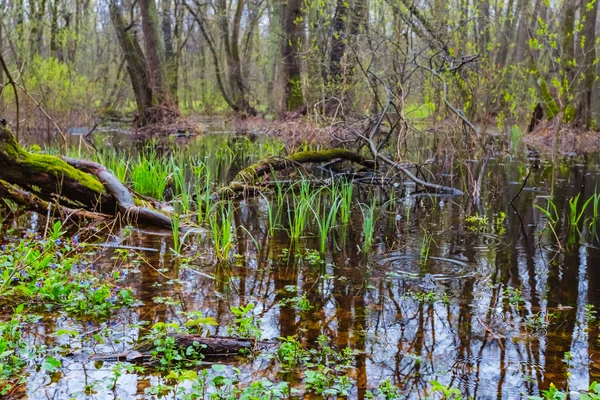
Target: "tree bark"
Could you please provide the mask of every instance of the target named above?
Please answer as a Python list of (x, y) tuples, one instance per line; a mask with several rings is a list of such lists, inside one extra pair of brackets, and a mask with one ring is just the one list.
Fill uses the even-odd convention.
[(139, 2), (142, 19), (142, 29), (144, 37), (145, 51), (147, 64), (146, 64), (148, 76), (155, 104), (166, 104), (171, 103), (165, 81), (165, 49), (159, 34), (159, 24), (157, 10), (155, 0), (140, 0)]
[(583, 14), (582, 22), (583, 26), (582, 35), (583, 39), (582, 57), (578, 63), (581, 67), (581, 71), (582, 77), (578, 78), (578, 92), (576, 95), (576, 112), (577, 124), (584, 127), (588, 127), (592, 126), (592, 104), (593, 102), (592, 97), (595, 83), (596, 67), (594, 64), (596, 59), (596, 31), (595, 33), (598, 7), (598, 1), (581, 0), (580, 5), (580, 9)]
[(136, 101), (136, 103), (141, 126), (145, 123), (145, 117), (148, 111), (152, 106), (152, 90), (148, 83), (145, 58), (138, 43), (126, 25), (125, 20), (119, 8), (115, 3), (110, 3), (110, 16), (117, 34), (117, 38), (121, 47), (126, 61), (127, 67)]
[(303, 4), (303, 0), (287, 0), (287, 3), (283, 5), (282, 19), (283, 41), (282, 55), (283, 59), (283, 77), (285, 84), (284, 99), (285, 107), (285, 111), (300, 111), (305, 107), (301, 76), (301, 64), (302, 60), (300, 54), (302, 47), (302, 27), (304, 15), (302, 8)]

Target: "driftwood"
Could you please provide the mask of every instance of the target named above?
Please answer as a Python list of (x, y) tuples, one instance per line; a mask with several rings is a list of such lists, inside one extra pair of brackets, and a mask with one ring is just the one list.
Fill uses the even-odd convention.
[[(259, 349), (263, 349), (274, 345), (274, 342), (256, 341), (257, 340), (229, 337), (223, 337), (219, 336), (205, 337), (193, 334), (175, 334), (173, 336), (178, 347), (184, 350), (191, 346), (195, 346), (204, 357), (215, 358), (224, 358), (238, 355), (245, 351), (253, 351)], [(110, 353), (101, 353), (90, 356), (90, 361), (126, 361), (134, 363), (143, 363), (152, 362), (152, 351), (154, 347), (153, 343), (149, 341), (141, 344), (129, 351)]]

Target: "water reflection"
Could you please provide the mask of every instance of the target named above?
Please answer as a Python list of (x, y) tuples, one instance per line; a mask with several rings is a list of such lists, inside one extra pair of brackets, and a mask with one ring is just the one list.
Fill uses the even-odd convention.
[[(516, 214), (508, 204), (519, 191), (523, 180), (522, 162), (494, 159), (484, 163), (471, 163), (468, 174), (479, 187), (476, 197), (446, 198), (400, 194), (377, 221), (375, 253), (366, 256), (362, 251), (362, 214), (355, 208), (349, 228), (337, 227), (330, 232), (328, 249), (321, 263), (309, 255), (320, 246), (315, 236), (291, 242), (284, 228), (270, 238), (264, 198), (242, 201), (234, 213), (235, 232), (235, 262), (227, 265), (214, 263), (210, 234), (191, 235), (188, 243), (202, 255), (192, 265), (183, 265), (169, 254), (174, 241), (169, 233), (140, 230), (119, 234), (123, 245), (154, 249), (138, 252), (140, 264), (128, 272), (127, 282), (145, 305), (122, 312), (110, 322), (111, 341), (95, 345), (96, 352), (126, 349), (155, 322), (181, 320), (180, 311), (198, 310), (220, 322), (214, 333), (226, 335), (224, 327), (233, 320), (229, 307), (255, 302), (265, 339), (297, 335), (306, 346), (315, 346), (318, 337), (325, 334), (338, 349), (349, 346), (361, 352), (355, 357), (352, 375), (357, 384), (352, 397), (363, 399), (366, 392), (390, 378), (409, 399), (425, 399), (433, 379), (460, 389), (465, 395), (480, 399), (514, 399), (546, 389), (552, 381), (557, 387), (581, 390), (600, 377), (596, 361), (598, 354), (598, 326), (589, 307), (600, 307), (600, 283), (593, 270), (600, 262), (596, 232), (573, 233), (567, 224), (568, 200), (580, 193), (586, 199), (593, 194), (599, 177), (598, 166), (588, 159), (556, 170), (546, 165), (532, 172), (529, 186), (535, 190), (524, 190), (515, 202)], [(64, 398), (86, 392), (86, 386), (109, 376), (114, 363), (98, 365), (81, 356), (64, 357), (61, 375), (49, 376), (31, 366), (27, 384), (30, 398)], [(261, 358), (238, 366), (247, 382), (266, 376), (280, 380), (274, 360)], [(95, 332), (106, 325), (76, 322), (70, 319), (49, 317), (35, 329), (40, 336), (58, 329), (79, 329), (85, 332)], [(129, 375), (119, 383), (119, 398), (133, 398), (158, 379), (154, 376)], [(554, 234), (547, 229), (547, 218), (533, 206), (543, 206), (548, 195), (552, 194), (561, 218)], [(37, 231), (39, 216), (32, 215), (8, 221), (17, 232), (24, 226)], [(303, 293), (314, 308), (302, 312), (281, 302)], [(485, 228), (471, 225), (465, 219), (478, 209), (490, 218)], [(113, 249), (105, 248), (98, 263), (108, 269), (115, 265)], [(246, 160), (236, 159), (237, 167), (223, 165), (222, 176), (231, 176)], [(367, 203), (370, 191), (366, 185), (358, 188), (358, 198)], [(98, 385), (96, 398), (113, 397)], [(172, 298), (179, 303), (155, 302), (155, 297)], [(423, 244), (429, 240), (429, 255), (423, 260)], [(555, 235), (565, 246), (564, 252), (557, 249)], [(460, 176), (455, 173), (456, 186), (460, 186)], [(388, 198), (380, 198), (381, 210)], [(78, 343), (69, 343), (75, 351)]]

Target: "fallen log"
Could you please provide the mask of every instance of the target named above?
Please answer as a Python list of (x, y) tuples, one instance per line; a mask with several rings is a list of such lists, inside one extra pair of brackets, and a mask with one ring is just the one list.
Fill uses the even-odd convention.
[[(258, 341), (251, 339), (215, 336), (209, 337), (193, 334), (173, 334), (177, 348), (184, 350), (191, 346), (195, 347), (204, 357), (211, 358), (225, 358), (239, 355), (245, 352), (268, 348), (276, 344), (272, 342)], [(133, 363), (145, 363), (152, 362), (154, 345), (150, 340), (135, 347), (131, 351), (95, 354), (89, 357), (89, 361), (125, 361)]]
[(100, 164), (90, 161), (63, 157), (63, 160), (77, 169), (92, 175), (96, 177), (113, 197), (116, 200), (118, 209), (123, 217), (129, 222), (142, 223), (169, 229), (172, 227), (172, 221), (168, 216), (157, 211), (149, 208), (136, 205), (135, 201), (132, 194), (122, 182), (113, 174)]
[(65, 213), (83, 217), (95, 217), (98, 213), (113, 215), (118, 213), (129, 222), (144, 224), (171, 229), (172, 222), (169, 216), (150, 208), (138, 205), (130, 191), (113, 174), (100, 164), (89, 161), (55, 157), (50, 155), (30, 153), (21, 148), (13, 135), (4, 123), (0, 126), (0, 194), (33, 211), (45, 213), (50, 203), (54, 204)]
[(5, 181), (0, 180), (0, 198), (5, 199), (10, 199), (18, 205), (38, 213), (43, 214), (53, 210), (59, 213), (61, 217), (68, 217), (77, 220), (103, 220), (108, 218), (108, 215), (79, 209), (73, 209), (45, 201), (35, 195)]
[(265, 188), (255, 184), (258, 180), (268, 173), (285, 170), (302, 164), (330, 162), (334, 160), (349, 161), (371, 169), (375, 168), (375, 162), (365, 157), (360, 154), (347, 149), (338, 148), (323, 150), (298, 152), (285, 157), (269, 157), (258, 162), (246, 168), (239, 172), (230, 184), (218, 190), (211, 195), (212, 200), (235, 197), (241, 194), (248, 194), (255, 195)]
[(67, 207), (82, 208), (91, 211), (111, 214), (115, 212), (117, 208), (116, 201), (97, 179), (69, 165), (58, 157), (42, 154), (35, 154), (27, 152), (19, 146), (10, 130), (4, 125), (0, 125), (0, 179), (6, 182), (20, 187), (34, 194), (41, 199), (48, 202), (58, 201), (58, 203)]

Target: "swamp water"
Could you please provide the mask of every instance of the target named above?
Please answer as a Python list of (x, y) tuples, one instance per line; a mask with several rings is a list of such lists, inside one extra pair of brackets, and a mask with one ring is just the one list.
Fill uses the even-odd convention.
[[(444, 398), (433, 382), (460, 390), (464, 398), (489, 399), (527, 398), (549, 388), (551, 383), (575, 397), (575, 391), (586, 390), (593, 381), (600, 380), (600, 330), (595, 311), (600, 305), (600, 230), (593, 224), (594, 200), (589, 203), (576, 227), (570, 224), (570, 205), (578, 195), (577, 210), (596, 192), (600, 176), (598, 155), (562, 158), (553, 165), (543, 158), (534, 162), (523, 153), (500, 155), (485, 162), (446, 159), (443, 169), (424, 172), (426, 178), (472, 192), (473, 182), (480, 182), (480, 200), (474, 202), (472, 196), (433, 196), (417, 192), (411, 183), (353, 185), (348, 224), (340, 223), (341, 210), (325, 233), (323, 253), (316, 213), (321, 224), (334, 203), (329, 188), (302, 206), (291, 193), (277, 205), (277, 196), (250, 198), (219, 209), (212, 231), (209, 213), (196, 212), (192, 203), (218, 185), (230, 181), (240, 169), (267, 155), (279, 154), (282, 148), (276, 141), (257, 142), (220, 134), (153, 150), (152, 156), (162, 164), (179, 151), (185, 151), (188, 157), (155, 177), (169, 176), (161, 191), (184, 213), (199, 215), (199, 228), (186, 236), (145, 228), (117, 227), (79, 232), (88, 241), (94, 269), (108, 275), (121, 271), (120, 286), (132, 288), (137, 304), (114, 311), (108, 319), (78, 318), (65, 313), (35, 311), (43, 317), (22, 331), (29, 346), (42, 346), (57, 362), (53, 368), (41, 368), (42, 358), (28, 362), (23, 378), (26, 396), (33, 399), (104, 398), (173, 398), (173, 387), (182, 391), (179, 398), (193, 390), (190, 380), (178, 385), (152, 369), (140, 372), (114, 360), (93, 360), (88, 355), (128, 350), (158, 322), (186, 323), (182, 312), (198, 311), (218, 323), (208, 329), (215, 335), (230, 335), (227, 325), (239, 327), (231, 307), (254, 305), (245, 317), (264, 339), (286, 338), (316, 352), (316, 360), (287, 367), (276, 347), (251, 358), (220, 360), (217, 368), (208, 360), (195, 370), (207, 370), (207, 380), (222, 377), (208, 390), (224, 399), (227, 385), (245, 387), (258, 382), (289, 382), (294, 397), (335, 398), (347, 392), (347, 398)], [(10, 211), (1, 207), (3, 243), (18, 241), (26, 232), (35, 237), (47, 230), (45, 216)], [(148, 195), (159, 185), (151, 173), (157, 166), (142, 167), (115, 151), (101, 159), (119, 175), (131, 178), (135, 164), (151, 183), (133, 182), (133, 188)], [(231, 223), (231, 237), (216, 246), (212, 235), (225, 218)], [(295, 236), (296, 209), (306, 206), (308, 210)], [(426, 160), (437, 153), (422, 150), (409, 158)], [(216, 262), (219, 249), (229, 254), (229, 262)], [(176, 176), (177, 166), (185, 168), (179, 185)], [(534, 165), (522, 192), (529, 165)], [(132, 159), (141, 150), (132, 148)]]

